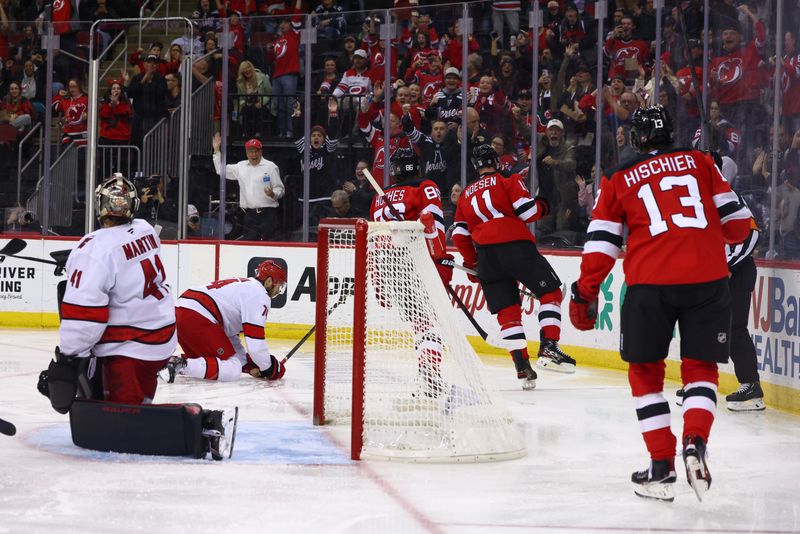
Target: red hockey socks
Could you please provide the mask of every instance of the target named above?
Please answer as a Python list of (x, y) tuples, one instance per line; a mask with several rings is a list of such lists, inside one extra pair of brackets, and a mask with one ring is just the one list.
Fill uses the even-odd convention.
[(692, 435), (697, 435), (707, 442), (715, 416), (716, 408), (716, 397), (718, 382), (718, 368), (716, 363), (686, 358), (681, 361), (681, 374), (685, 395), (682, 406), (684, 423), (683, 436)]
[(560, 340), (561, 324), (561, 303), (563, 295), (560, 288), (556, 290), (546, 294), (540, 298), (540, 304), (538, 316), (538, 320), (542, 339), (548, 339), (556, 341)]
[(499, 310), (497, 314), (497, 320), (500, 326), (500, 334), (504, 341), (516, 341), (520, 343), (520, 348), (527, 345), (527, 343), (521, 319), (521, 307), (518, 303)]
[(629, 367), (628, 376), (636, 406), (637, 417), (644, 440), (652, 460), (674, 460), (677, 441), (670, 428), (670, 410), (669, 405), (663, 394), (663, 385), (665, 373), (665, 363), (663, 360), (655, 363), (631, 363)]

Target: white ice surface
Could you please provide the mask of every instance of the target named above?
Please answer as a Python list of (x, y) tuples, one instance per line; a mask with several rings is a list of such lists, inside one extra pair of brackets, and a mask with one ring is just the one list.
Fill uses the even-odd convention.
[[(312, 360), (308, 352), (293, 356), (283, 381), (276, 385), (245, 377), (237, 383), (219, 384), (180, 379), (174, 385), (160, 383), (156, 402), (196, 401), (208, 408), (241, 407), (234, 459), (220, 462), (107, 454), (81, 450), (72, 445), (66, 416), (57, 415), (35, 388), (39, 371), (46, 367), (58, 339), (55, 331), (1, 330), (0, 335), (0, 416), (18, 425), (16, 437), (0, 436), (0, 532), (182, 533), (299, 532), (320, 533), (471, 532), (800, 532), (800, 418), (770, 409), (761, 414), (732, 414), (721, 401), (710, 444), (713, 485), (701, 504), (686, 483), (681, 460), (674, 504), (641, 500), (633, 495), (629, 473), (647, 465), (646, 451), (640, 435), (624, 373), (581, 368), (573, 375), (540, 372), (536, 391), (521, 392), (510, 363), (489, 360), (490, 376), (499, 384), (518, 422), (525, 427), (529, 453), (520, 460), (487, 464), (441, 465), (349, 461), (347, 428), (339, 427), (318, 428), (311, 425)], [(680, 411), (673, 405), (673, 431), (680, 432)], [(274, 352), (284, 354), (292, 342), (273, 342)], [(670, 384), (666, 393), (672, 402), (677, 384)]]

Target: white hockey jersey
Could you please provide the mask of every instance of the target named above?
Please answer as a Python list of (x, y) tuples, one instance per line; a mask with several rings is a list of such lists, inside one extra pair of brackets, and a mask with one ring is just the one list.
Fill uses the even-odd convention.
[(271, 299), (261, 281), (253, 278), (232, 278), (216, 281), (208, 285), (192, 287), (180, 295), (176, 306), (193, 310), (212, 322), (223, 326), (225, 332), (231, 340), (239, 358), (244, 366), (247, 357), (240, 351), (239, 334), (243, 332), (248, 353), (253, 362), (263, 371), (271, 366), (270, 353), (265, 337), (264, 325), (271, 306)]
[(66, 265), (67, 287), (61, 309), (60, 348), (64, 354), (74, 354), (81, 357), (94, 356), (123, 356), (150, 361), (167, 359), (174, 351), (177, 342), (175, 320), (174, 302), (169, 293), (164, 267), (160, 256), (160, 241), (153, 227), (144, 220), (135, 219), (130, 224), (100, 229), (85, 236), (71, 252)]

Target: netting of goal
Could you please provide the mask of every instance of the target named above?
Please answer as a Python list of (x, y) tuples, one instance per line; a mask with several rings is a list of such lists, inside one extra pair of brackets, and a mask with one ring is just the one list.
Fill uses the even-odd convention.
[(485, 375), (485, 369), (459, 325), (453, 307), (426, 247), (421, 223), (413, 222), (370, 223), (360, 219), (344, 220), (323, 220), (319, 227), (318, 250), (314, 414), (314, 424), (351, 424), (351, 455), (354, 459), (374, 458), (437, 462), (488, 461), (522, 457), (526, 451), (521, 432), (491, 381)]

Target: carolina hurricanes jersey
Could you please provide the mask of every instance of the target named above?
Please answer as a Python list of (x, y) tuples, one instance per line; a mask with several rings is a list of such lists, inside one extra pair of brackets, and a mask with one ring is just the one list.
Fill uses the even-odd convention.
[(153, 227), (143, 220), (135, 219), (132, 223), (97, 230), (85, 236), (70, 254), (66, 266), (67, 286), (61, 309), (60, 346), (63, 353), (81, 356), (122, 356), (151, 361), (166, 359), (173, 353), (176, 343), (174, 302), (170, 295), (163, 264), (160, 255), (160, 242)]
[(622, 246), (624, 224), (629, 228), (624, 268), (627, 285), (644, 284), (667, 285), (701, 283), (721, 279), (729, 274), (723, 243), (737, 243), (745, 240), (750, 229), (751, 212), (739, 200), (708, 154), (692, 150), (676, 149), (645, 154), (621, 167), (611, 170), (601, 181), (587, 234), (581, 266), (580, 287), (582, 293), (592, 297), (598, 294), (600, 284), (612, 268)]
[(473, 241), (479, 245), (488, 245), (522, 240), (535, 242), (535, 239), (525, 224), (541, 219), (542, 215), (521, 177), (517, 174), (506, 177), (497, 172), (487, 172), (465, 188), (459, 198), (454, 219), (453, 241), (466, 261), (474, 262), (476, 257)]
[[(207, 285), (195, 286), (182, 293), (176, 305), (178, 307), (191, 309), (213, 322), (222, 325), (227, 336), (238, 339), (239, 333), (244, 333), (245, 341), (250, 358), (263, 370), (269, 368), (271, 364), (269, 348), (265, 339), (264, 325), (271, 306), (271, 299), (261, 282), (253, 278), (232, 278), (216, 281)], [(237, 350), (237, 355), (244, 365), (246, 357)], [(234, 342), (235, 347), (239, 344)]]
[[(440, 190), (432, 180), (420, 178), (395, 184), (385, 190), (386, 195), (400, 216), (399, 220), (412, 221), (417, 221), (422, 213), (431, 213), (434, 218), (436, 227), (444, 243), (444, 222)], [(392, 213), (383, 197), (375, 196), (372, 201), (370, 209), (370, 216), (373, 221), (381, 222), (398, 220)]]

